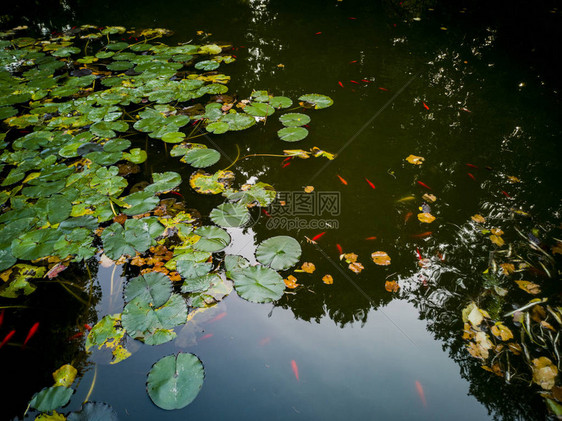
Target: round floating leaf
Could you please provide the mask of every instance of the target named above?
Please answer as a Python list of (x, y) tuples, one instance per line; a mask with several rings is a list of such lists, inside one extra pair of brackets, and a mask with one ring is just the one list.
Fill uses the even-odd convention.
[(123, 158), (124, 159), (129, 161), (135, 164), (139, 164), (145, 162), (147, 158), (147, 152), (139, 148), (133, 148), (128, 152), (124, 152), (122, 156)]
[(13, 255), (12, 255), (10, 248), (5, 249), (0, 249), (0, 271), (4, 271), (4, 270), (9, 268), (15, 264), (17, 260)]
[(333, 100), (329, 97), (324, 95), (316, 94), (307, 94), (299, 97), (299, 101), (304, 101), (313, 104), (315, 109), (321, 109), (329, 107), (333, 104)]
[(195, 234), (201, 237), (197, 243), (193, 246), (196, 250), (210, 252), (215, 252), (219, 251), (223, 249), (230, 244), (231, 238), (227, 232), (221, 228), (214, 226), (204, 226), (195, 230)]
[(172, 284), (169, 277), (159, 272), (150, 272), (134, 278), (129, 281), (124, 292), (126, 301), (131, 301), (137, 297), (152, 307), (159, 307), (168, 301), (172, 292)]
[(250, 218), (250, 214), (247, 207), (245, 205), (241, 204), (224, 203), (212, 210), (210, 214), (210, 219), (216, 224), (222, 227), (240, 227), (246, 224)]
[(153, 194), (166, 192), (172, 190), (181, 184), (181, 177), (177, 172), (168, 171), (170, 172), (158, 173), (152, 173), (153, 183), (145, 188), (144, 191), (148, 192)]
[(182, 259), (177, 262), (176, 269), (180, 274), (183, 278), (192, 279), (198, 278), (203, 276), (209, 273), (212, 268), (212, 263), (208, 262), (196, 262), (192, 260)]
[(134, 256), (137, 252), (144, 252), (152, 245), (152, 238), (149, 232), (149, 226), (141, 220), (129, 219), (125, 222), (125, 229), (119, 223), (114, 223), (108, 227), (103, 231), (101, 236), (105, 254), (112, 259), (116, 260), (123, 255)]
[(51, 54), (56, 57), (67, 57), (71, 55), (72, 54), (76, 54), (80, 52), (80, 48), (74, 47), (68, 46), (70, 47), (64, 47), (52, 52)]
[(186, 136), (186, 134), (181, 132), (170, 132), (165, 134), (160, 138), (165, 142), (168, 143), (181, 143)]
[(300, 113), (288, 113), (283, 115), (279, 119), (282, 124), (287, 127), (296, 127), (308, 124), (312, 120), (308, 115)]
[(133, 67), (135, 65), (129, 61), (115, 61), (110, 64), (106, 66), (108, 70), (115, 71), (122, 71), (127, 70)]
[(238, 131), (246, 129), (250, 127), (255, 124), (255, 119), (251, 116), (246, 114), (236, 113), (231, 113), (221, 117), (220, 121), (228, 124), (229, 130), (234, 131)]
[(271, 267), (276, 270), (285, 270), (290, 268), (298, 262), (302, 252), (300, 244), (293, 238), (288, 236), (275, 236), (264, 241), (257, 247), (256, 254), (256, 259), (263, 264)]
[(237, 202), (250, 207), (256, 204), (262, 207), (265, 207), (269, 205), (275, 200), (277, 193), (273, 187), (270, 184), (259, 182), (239, 191), (228, 190), (222, 194), (230, 201)]
[(214, 44), (208, 44), (210, 45), (205, 45), (200, 47), (198, 53), (201, 54), (205, 54), (214, 55), (218, 54), (223, 50), (218, 45)]
[(234, 178), (234, 173), (230, 171), (220, 170), (211, 175), (200, 170), (191, 175), (189, 182), (191, 187), (198, 193), (205, 194), (218, 194), (224, 192)]
[(275, 96), (269, 100), (269, 104), (275, 108), (290, 108), (293, 103), (293, 102), (290, 98), (282, 96)]
[(205, 168), (213, 165), (219, 161), (221, 156), (219, 152), (213, 149), (193, 149), (186, 154), (182, 160), (188, 164), (196, 168)]
[(282, 297), (285, 286), (283, 279), (277, 272), (272, 269), (262, 266), (251, 266), (243, 269), (233, 271), (229, 273), (231, 278), (234, 282), (235, 288), (238, 294), (243, 298), (251, 302), (262, 303), (278, 300)]
[(77, 412), (73, 412), (68, 415), (67, 421), (118, 421), (117, 415), (113, 409), (108, 405), (104, 403), (96, 402), (88, 402), (83, 404), (81, 409)]
[(228, 131), (229, 129), (229, 124), (228, 124), (224, 122), (219, 121), (208, 124), (205, 129), (209, 132), (217, 134), (222, 134)]
[(285, 127), (277, 132), (280, 139), (287, 142), (294, 142), (299, 141), (307, 137), (308, 133), (308, 130), (302, 127)]
[(150, 192), (144, 191), (140, 191), (131, 194), (120, 199), (131, 206), (123, 211), (127, 215), (136, 215), (144, 213), (149, 211), (155, 208), (159, 203), (160, 199)]
[(196, 397), (202, 387), (205, 375), (203, 365), (197, 356), (187, 353), (180, 353), (177, 355), (172, 355), (164, 357), (154, 364), (149, 373), (147, 379), (147, 392), (151, 399), (158, 407), (168, 410), (179, 409), (183, 408), (192, 402)]
[(26, 260), (34, 260), (43, 257), (48, 256), (53, 253), (55, 245), (59, 239), (63, 236), (63, 233), (57, 230), (50, 228), (46, 228), (25, 233), (21, 236), (13, 240), (12, 245), (12, 253), (14, 257)]
[(62, 386), (52, 386), (54, 387), (45, 388), (35, 394), (29, 403), (30, 406), (38, 411), (45, 412), (51, 411), (68, 403), (73, 393), (73, 389)]
[(273, 106), (269, 104), (265, 103), (254, 103), (251, 105), (249, 105), (244, 108), (244, 112), (250, 115), (260, 117), (265, 117), (269, 116), (273, 114), (275, 110)]
[(206, 61), (202, 61), (195, 64), (195, 69), (209, 71), (217, 69), (219, 67), (219, 63), (217, 61), (211, 60), (204, 60)]

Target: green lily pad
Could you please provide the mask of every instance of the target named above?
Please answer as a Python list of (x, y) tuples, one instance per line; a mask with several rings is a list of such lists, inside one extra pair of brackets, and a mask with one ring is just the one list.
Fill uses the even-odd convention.
[(277, 132), (280, 139), (287, 142), (294, 142), (299, 141), (307, 137), (308, 133), (308, 130), (302, 127), (285, 127)]
[(288, 113), (283, 115), (279, 117), (280, 122), (286, 127), (296, 127), (308, 124), (312, 120), (308, 115), (300, 113)]
[(108, 404), (99, 402), (87, 402), (82, 405), (80, 411), (70, 413), (66, 419), (69, 421), (118, 421), (118, 417), (115, 411)]
[(159, 203), (160, 199), (150, 192), (144, 191), (139, 191), (141, 192), (136, 192), (122, 198), (122, 200), (127, 204), (131, 206), (123, 211), (127, 215), (136, 215), (144, 213), (149, 211), (155, 208)]
[(275, 108), (288, 108), (292, 106), (293, 102), (290, 98), (282, 96), (276, 96), (274, 97), (269, 99), (269, 104)]
[(120, 152), (125, 150), (131, 146), (131, 142), (129, 140), (125, 139), (112, 139), (110, 140), (104, 144), (103, 149), (106, 152), (112, 153), (113, 152)]
[(114, 223), (108, 227), (103, 231), (101, 236), (105, 253), (109, 257), (114, 260), (118, 260), (123, 255), (134, 256), (137, 251), (142, 253), (148, 249), (152, 244), (152, 238), (149, 232), (149, 226), (141, 220), (129, 219), (125, 223), (124, 229), (119, 223)]
[(217, 61), (211, 60), (207, 60), (196, 63), (194, 67), (199, 70), (209, 71), (217, 69), (220, 65)]
[(221, 134), (225, 133), (230, 130), (229, 129), (229, 124), (225, 122), (224, 122), (219, 121), (208, 124), (205, 129), (209, 132), (216, 134)]
[(200, 47), (198, 53), (201, 54), (205, 54), (214, 55), (218, 54), (223, 50), (218, 45), (214, 44), (208, 44), (210, 45), (205, 45)]
[(134, 278), (129, 281), (124, 291), (126, 301), (131, 301), (137, 297), (152, 307), (159, 307), (168, 301), (172, 292), (172, 284), (169, 277), (159, 272), (150, 272)]
[(122, 192), (127, 185), (127, 181), (122, 177), (117, 175), (119, 170), (113, 166), (108, 168), (99, 168), (95, 173), (90, 182), (90, 187), (94, 189), (103, 195), (115, 196)]
[(191, 260), (186, 259), (182, 259), (178, 261), (177, 260), (176, 269), (180, 274), (183, 278), (192, 279), (198, 278), (204, 276), (208, 274), (212, 268), (212, 263), (208, 262), (198, 262)]
[(97, 346), (99, 350), (104, 346), (112, 351), (113, 357), (111, 364), (115, 364), (131, 356), (131, 353), (124, 348), (123, 342), (126, 331), (121, 326), (121, 314), (116, 314), (114, 315), (105, 315), (100, 321), (94, 325), (92, 329), (88, 334), (85, 345), (87, 351), (93, 346)]
[(202, 170), (199, 170), (192, 174), (189, 181), (191, 187), (197, 192), (203, 194), (218, 194), (224, 192), (234, 178), (234, 173), (230, 171), (220, 170), (213, 174), (212, 175), (207, 173)]
[(195, 234), (201, 237), (193, 247), (197, 250), (207, 252), (216, 252), (223, 249), (230, 244), (231, 238), (229, 234), (224, 229), (214, 226), (204, 226), (196, 229)]
[(250, 219), (250, 214), (247, 207), (243, 204), (224, 203), (213, 209), (210, 214), (210, 219), (216, 224), (222, 227), (240, 227), (245, 225)]
[(234, 286), (238, 294), (245, 299), (252, 302), (261, 303), (275, 301), (281, 298), (283, 294), (285, 286), (283, 279), (275, 270), (259, 265), (257, 266), (252, 266), (237, 270), (230, 271), (229, 275), (234, 282)]
[(81, 51), (80, 48), (74, 47), (68, 46), (70, 47), (64, 47), (52, 52), (51, 54), (56, 57), (67, 57), (73, 54), (77, 54)]
[(180, 353), (179, 354), (166, 356), (154, 364), (149, 373), (147, 379), (147, 392), (153, 402), (159, 407), (167, 410), (180, 409), (190, 404), (197, 396), (202, 387), (205, 375), (203, 364), (194, 354)]
[(157, 173), (152, 174), (153, 179), (153, 183), (145, 188), (144, 191), (150, 193), (154, 194), (167, 192), (174, 189), (181, 184), (181, 177), (178, 173), (170, 171), (171, 172)]
[(244, 112), (250, 115), (260, 117), (266, 117), (271, 115), (274, 113), (275, 109), (273, 106), (267, 103), (253, 103), (252, 105), (248, 105), (244, 108)]
[(0, 271), (4, 271), (4, 270), (9, 268), (15, 264), (17, 260), (12, 254), (10, 248), (6, 248), (4, 249), (0, 249)]
[(133, 67), (135, 65), (129, 61), (115, 61), (110, 64), (106, 66), (108, 70), (115, 71), (122, 71), (127, 70)]
[(250, 185), (250, 187), (239, 191), (231, 190), (226, 190), (223, 194), (229, 201), (236, 202), (251, 207), (254, 205), (258, 205), (262, 207), (268, 206), (275, 200), (277, 193), (273, 187), (269, 184), (261, 182)]
[(35, 394), (29, 403), (30, 407), (42, 412), (46, 412), (54, 410), (59, 407), (66, 405), (69, 401), (73, 393), (73, 389), (62, 386), (55, 386), (46, 388)]
[(229, 127), (229, 130), (233, 131), (237, 131), (244, 130), (250, 127), (255, 124), (255, 119), (251, 116), (246, 114), (236, 113), (231, 113), (225, 115), (221, 117), (220, 122), (227, 123)]
[(318, 94), (307, 94), (299, 97), (299, 101), (304, 101), (314, 105), (314, 109), (321, 109), (329, 107), (333, 104), (333, 100), (329, 97), (324, 95)]
[(134, 148), (127, 152), (123, 152), (122, 158), (131, 162), (135, 164), (139, 164), (145, 162), (148, 156), (147, 155), (146, 151), (143, 150), (139, 148)]
[(164, 134), (161, 139), (165, 142), (168, 143), (181, 143), (186, 136), (186, 134), (182, 132), (171, 132)]
[(300, 244), (293, 238), (288, 236), (275, 236), (264, 241), (256, 248), (256, 258), (259, 262), (276, 270), (285, 270), (290, 268), (298, 262), (302, 252)]
[(196, 168), (205, 168), (213, 165), (220, 160), (221, 154), (217, 151), (213, 149), (194, 149), (185, 154), (182, 161)]
[(254, 91), (251, 93), (251, 97), (253, 101), (262, 102), (267, 102), (271, 99), (267, 91), (263, 90), (257, 90), (259, 91)]
[(182, 293), (186, 293), (201, 292), (207, 291), (212, 285), (217, 283), (222, 280), (217, 274), (213, 273), (196, 278), (185, 279), (182, 285), (181, 289)]
[(12, 253), (14, 257), (26, 260), (33, 260), (51, 255), (53, 253), (56, 242), (60, 239), (63, 233), (52, 228), (46, 228), (28, 232), (13, 240), (12, 245)]

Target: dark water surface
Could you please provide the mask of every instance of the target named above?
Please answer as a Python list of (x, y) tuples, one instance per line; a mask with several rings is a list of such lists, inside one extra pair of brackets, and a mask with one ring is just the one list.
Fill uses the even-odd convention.
[[(253, 177), (276, 186), (277, 191), (299, 191), (312, 184), (317, 192), (341, 192), (340, 213), (329, 228), (292, 229), (273, 227), (265, 215), (250, 229), (230, 231), (234, 240), (228, 251), (251, 258), (258, 242), (273, 235), (290, 234), (303, 243), (303, 259), (318, 267), (313, 275), (300, 274), (298, 282), (305, 286), (285, 295), (276, 305), (251, 304), (232, 294), (214, 309), (203, 313), (177, 332), (177, 341), (156, 347), (130, 343), (132, 358), (111, 366), (103, 355), (89, 357), (98, 369), (91, 401), (108, 402), (122, 418), (135, 420), (346, 419), (413, 420), (544, 419), (543, 401), (523, 385), (505, 386), (504, 381), (483, 370), (464, 348), (460, 312), (479, 292), (491, 245), (470, 231), (470, 216), (480, 212), (500, 221), (511, 218), (510, 208), (522, 209), (531, 214), (532, 224), (551, 226), (560, 225), (560, 105), (550, 29), (556, 34), (562, 20), (546, 3), (529, 9), (527, 25), (515, 31), (507, 17), (481, 11), (482, 4), (466, 4), (462, 7), (371, 2), (259, 1), (81, 2), (23, 13), (33, 23), (42, 22), (47, 30), (87, 23), (133, 27), (166, 27), (176, 32), (168, 44), (193, 40), (198, 29), (211, 34), (209, 40), (233, 43), (238, 60), (223, 71), (232, 77), (229, 90), (244, 99), (256, 88), (295, 99), (306, 93), (322, 93), (334, 98), (334, 106), (311, 114), (310, 136), (298, 144), (283, 144), (275, 133), (281, 126), (275, 115), (263, 127), (212, 137), (224, 154), (218, 167), (226, 167), (237, 154), (236, 144), (243, 153), (282, 153), (282, 149), (317, 147), (340, 155), (332, 162), (322, 159), (294, 160), (284, 169), (279, 158), (255, 157), (238, 162), (234, 167), (239, 185)], [(202, 391), (191, 405), (179, 411), (164, 411), (153, 405), (145, 391), (146, 373), (157, 359), (179, 351), (194, 352), (205, 364), (206, 378)], [(116, 268), (112, 295), (110, 289), (112, 267), (97, 270), (102, 295), (97, 307), (98, 317), (122, 311), (123, 302), (118, 290), (126, 279)], [(159, 141), (149, 146), (149, 166), (154, 170), (178, 171), (186, 181), (192, 169), (168, 158)], [(22, 408), (33, 392), (48, 384), (51, 368), (46, 361), (16, 399), (10, 417)], [(424, 189), (415, 181), (423, 181), (439, 199), (430, 207), (437, 220), (428, 226), (415, 219)], [(366, 269), (356, 276), (338, 261), (337, 245), (358, 255)], [(85, 374), (67, 410), (77, 409), (88, 392), (95, 371), (93, 365)], [(186, 184), (181, 193), (204, 214), (222, 201), (193, 195)], [(393, 258), (390, 267), (374, 266), (369, 254), (383, 249)], [(71, 307), (50, 315), (55, 320), (74, 320)], [(401, 291), (392, 294), (384, 289), (385, 280), (399, 280)], [(425, 157), (421, 168), (403, 161), (410, 153)], [(419, 268), (416, 250), (433, 262), (429, 268)], [(316, 248), (304, 239), (325, 231)], [(335, 284), (325, 286), (320, 278), (330, 272)], [(526, 15), (524, 8), (509, 15), (516, 21)], [(298, 364), (299, 381), (291, 369), (291, 359)], [(515, 176), (523, 182), (510, 185), (506, 176)], [(305, 222), (327, 217), (307, 215)], [(429, 237), (414, 236), (432, 230)], [(413, 194), (414, 200), (397, 202)], [(337, 175), (349, 182), (343, 186)], [(374, 182), (374, 191), (364, 179)]]

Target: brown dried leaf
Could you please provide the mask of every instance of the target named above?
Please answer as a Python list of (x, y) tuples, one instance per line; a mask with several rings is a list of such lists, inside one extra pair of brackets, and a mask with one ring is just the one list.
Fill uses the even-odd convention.
[(478, 214), (476, 214), (471, 217), (471, 218), (474, 222), (479, 223), (485, 223), (485, 219), (482, 215)]
[(313, 273), (315, 270), (316, 269), (314, 264), (309, 262), (304, 262), (301, 268), (302, 270), (303, 271), (307, 273)]
[(419, 213), (417, 216), (420, 221), (424, 223), (430, 223), (434, 221), (435, 219), (435, 217), (429, 213), (427, 212), (423, 213)]
[(348, 267), (349, 267), (350, 270), (357, 274), (361, 272), (364, 268), (362, 264), (358, 262), (353, 262), (355, 263), (350, 263)]
[(396, 292), (398, 291), (400, 287), (398, 283), (396, 281), (392, 280), (393, 281), (386, 281), (385, 284), (385, 290), (389, 292)]
[(532, 360), (533, 365), (533, 381), (544, 389), (549, 390), (553, 388), (555, 384), (555, 379), (558, 373), (558, 369), (552, 362), (549, 358), (545, 357), (540, 357)]
[(343, 259), (345, 259), (347, 263), (353, 263), (357, 261), (358, 255), (357, 255), (354, 253), (345, 253), (340, 256), (340, 260)]
[(551, 247), (551, 250), (553, 254), (561, 254), (562, 256), (562, 242), (558, 241), (555, 245)]
[(428, 202), (432, 203), (436, 201), (437, 199), (435, 195), (427, 193), (425, 193), (422, 197), (422, 199)]
[(497, 235), (490, 235), (489, 238), (492, 242), (500, 247), (504, 245), (505, 243), (502, 237), (501, 237)]
[(514, 176), (509, 176), (507, 177), (509, 182), (512, 183), (517, 183), (521, 182), (521, 180)]
[(285, 285), (289, 288), (292, 289), (296, 288), (299, 284), (297, 282), (297, 278), (292, 275), (289, 275), (284, 281)]
[(513, 337), (511, 330), (500, 322), (499, 322), (492, 326), (491, 330), (492, 334), (503, 341), (506, 341), (512, 339)]
[(501, 265), (502, 271), (504, 275), (508, 275), (514, 272), (515, 271), (515, 267), (514, 264), (510, 263), (502, 263)]
[(304, 188), (304, 192), (307, 193), (312, 193), (314, 191), (314, 187), (312, 186), (307, 186)]
[(529, 281), (519, 280), (520, 281), (515, 281), (521, 289), (522, 289), (528, 293), (533, 295), (537, 294), (541, 292), (540, 287), (540, 286), (534, 283)]
[(424, 158), (420, 156), (410, 155), (404, 159), (408, 162), (415, 165), (421, 165), (425, 159), (426, 158)]
[(501, 229), (497, 228), (492, 228), (491, 231), (492, 234), (495, 235), (500, 236), (504, 234), (504, 233)]
[(384, 266), (392, 264), (391, 263), (391, 259), (387, 253), (382, 251), (376, 251), (378, 252), (374, 252), (370, 255), (375, 264)]
[(327, 274), (322, 279), (322, 280), (325, 284), (329, 285), (333, 284), (333, 277), (331, 275)]

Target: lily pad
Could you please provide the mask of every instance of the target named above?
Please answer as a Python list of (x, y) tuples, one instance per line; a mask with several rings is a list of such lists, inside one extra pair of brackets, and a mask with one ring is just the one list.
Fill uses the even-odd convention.
[(157, 173), (152, 174), (153, 179), (153, 183), (145, 188), (144, 191), (154, 194), (166, 192), (172, 190), (181, 184), (181, 177), (178, 173), (170, 171), (171, 172)]
[(195, 69), (209, 71), (217, 69), (220, 65), (217, 61), (211, 60), (204, 60), (206, 61), (202, 61), (195, 64)]
[(13, 240), (12, 245), (12, 253), (14, 257), (26, 260), (33, 260), (48, 256), (53, 253), (55, 245), (64, 233), (52, 228), (46, 228), (28, 232)]
[(214, 226), (204, 226), (195, 230), (195, 234), (201, 237), (193, 247), (197, 250), (207, 252), (216, 252), (223, 249), (230, 244), (231, 238), (229, 234), (224, 229)]
[(216, 224), (222, 227), (240, 227), (246, 224), (250, 219), (250, 213), (245, 205), (241, 204), (224, 203), (213, 209), (210, 214), (210, 219)]
[(293, 102), (290, 98), (282, 96), (276, 96), (274, 97), (269, 99), (269, 104), (275, 108), (288, 108), (292, 106)]
[(221, 156), (219, 152), (214, 149), (208, 149), (194, 149), (188, 152), (182, 159), (182, 161), (187, 163), (196, 168), (205, 168), (213, 165), (219, 161)]
[(234, 178), (234, 173), (230, 171), (221, 170), (211, 175), (201, 170), (199, 170), (191, 175), (189, 182), (191, 187), (198, 193), (205, 194), (218, 194), (224, 192)]
[(209, 132), (217, 134), (222, 134), (228, 132), (230, 127), (228, 123), (220, 121), (219, 121), (208, 124), (205, 129)]
[(314, 109), (321, 109), (329, 107), (333, 104), (333, 100), (329, 97), (324, 95), (318, 94), (307, 94), (299, 97), (299, 101), (304, 101), (314, 105)]
[(126, 301), (131, 301), (138, 297), (143, 301), (153, 307), (159, 307), (168, 301), (172, 292), (172, 284), (169, 277), (159, 272), (150, 272), (134, 278), (129, 281), (124, 291)]
[(129, 219), (125, 222), (124, 229), (119, 223), (114, 223), (108, 227), (103, 231), (101, 236), (105, 253), (109, 257), (114, 260), (118, 259), (123, 255), (134, 256), (137, 251), (142, 253), (150, 247), (153, 241), (149, 232), (149, 226), (141, 220)]
[(280, 139), (287, 142), (294, 142), (302, 140), (308, 136), (308, 130), (302, 127), (285, 127), (277, 132)]
[(164, 357), (154, 364), (149, 373), (147, 379), (147, 392), (153, 402), (159, 407), (167, 410), (180, 409), (190, 404), (197, 396), (202, 387), (205, 375), (203, 365), (197, 356), (187, 353), (180, 353), (177, 355), (172, 355)]
[(145, 191), (135, 192), (121, 199), (127, 204), (131, 206), (123, 211), (127, 215), (136, 215), (144, 213), (149, 211), (155, 208), (159, 203), (160, 199), (150, 192)]
[(296, 127), (308, 124), (312, 120), (308, 115), (300, 113), (288, 113), (283, 115), (279, 119), (282, 124), (287, 127)]
[(219, 121), (228, 124), (229, 130), (233, 131), (237, 131), (244, 130), (250, 127), (255, 124), (255, 119), (251, 116), (246, 114), (236, 113), (231, 113), (223, 116)]
[(252, 302), (261, 303), (269, 302), (277, 300), (281, 298), (283, 294), (285, 286), (283, 279), (275, 270), (259, 265), (257, 266), (252, 266), (229, 272), (229, 275), (234, 282), (235, 289), (240, 296), (245, 299)]
[(29, 403), (31, 407), (39, 411), (46, 412), (53, 410), (68, 403), (73, 393), (73, 389), (62, 386), (55, 386), (46, 388), (35, 394)]
[(264, 241), (256, 248), (256, 259), (263, 264), (271, 267), (276, 270), (285, 270), (290, 268), (298, 262), (302, 252), (300, 244), (293, 238), (288, 236), (275, 236)]
[(80, 411), (70, 413), (66, 419), (69, 421), (118, 421), (118, 417), (115, 411), (107, 404), (99, 402), (87, 402), (82, 405)]
[(260, 117), (266, 117), (272, 115), (276, 109), (272, 105), (265, 103), (253, 103), (252, 105), (248, 105), (244, 108), (244, 112), (250, 115)]

